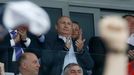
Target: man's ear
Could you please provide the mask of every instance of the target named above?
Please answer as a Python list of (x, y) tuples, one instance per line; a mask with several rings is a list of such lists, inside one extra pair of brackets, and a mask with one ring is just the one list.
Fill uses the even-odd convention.
[(25, 62), (23, 62), (22, 65), (23, 68), (27, 68), (27, 66)]

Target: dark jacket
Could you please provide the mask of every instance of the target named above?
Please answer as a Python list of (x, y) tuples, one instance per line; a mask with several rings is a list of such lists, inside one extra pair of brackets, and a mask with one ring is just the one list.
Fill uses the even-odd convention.
[[(12, 57), (14, 48), (12, 46), (11, 48), (10, 41), (11, 38), (9, 32), (5, 37), (3, 41), (0, 42), (0, 62), (3, 62), (5, 65), (5, 71), (8, 72), (12, 72), (17, 73), (18, 72), (17, 63), (18, 62), (12, 62)], [(28, 33), (28, 37), (31, 39), (31, 43), (30, 43), (29, 47), (26, 47), (22, 41), (21, 44), (22, 49), (23, 47), (24, 52), (31, 52), (35, 53), (39, 58), (41, 54), (40, 55), (41, 52), (40, 51), (41, 49), (40, 44), (37, 37), (33, 35), (30, 33)]]
[[(68, 51), (66, 47), (65, 48), (65, 44), (64, 41), (56, 36), (55, 40), (54, 38), (50, 40), (51, 39), (46, 39), (46, 50), (42, 52), (42, 55), (41, 62), (42, 60), (41, 65), (42, 63), (41, 68), (41, 74), (44, 75), (61, 75), (62, 69), (63, 69), (64, 59), (67, 52)], [(77, 53), (75, 53), (78, 64), (83, 68), (84, 74), (85, 75), (87, 75), (87, 71), (91, 70), (93, 66), (93, 61), (90, 55), (87, 51), (87, 49), (83, 49), (83, 52), (81, 53), (79, 53), (75, 50), (77, 49), (75, 45), (74, 44), (73, 42), (74, 51)]]

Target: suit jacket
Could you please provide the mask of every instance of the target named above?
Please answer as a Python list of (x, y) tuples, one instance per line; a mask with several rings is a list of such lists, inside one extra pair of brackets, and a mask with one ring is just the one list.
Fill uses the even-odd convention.
[[(89, 52), (91, 53), (91, 57), (93, 58), (95, 65), (94, 63), (94, 67), (92, 71), (93, 71), (93, 74), (91, 75), (102, 75), (103, 73), (105, 62), (105, 60), (106, 56), (105, 58), (107, 51), (108, 53), (108, 49), (107, 49), (105, 41), (101, 38), (99, 37), (92, 37), (89, 41)], [(133, 46), (129, 44), (128, 43), (128, 47), (127, 51), (130, 50), (134, 50), (134, 46)]]
[[(1, 59), (0, 57), (0, 62), (4, 62), (5, 64), (5, 68), (6, 72), (9, 72), (18, 73), (18, 71), (17, 62), (12, 62), (12, 57), (14, 48), (12, 46), (11, 48), (10, 41), (11, 38), (9, 32), (5, 37), (3, 41), (1, 42), (0, 43), (0, 55)], [(41, 44), (38, 39), (37, 37), (32, 34), (28, 32), (27, 36), (28, 34), (28, 36), (31, 40), (31, 42), (29, 46), (27, 47), (25, 46), (23, 42), (21, 42), (21, 47), (23, 48), (24, 52), (31, 52), (35, 53), (39, 58), (41, 54), (40, 53), (42, 52), (40, 52), (42, 48), (41, 48), (40, 44)]]
[[(45, 49), (42, 53), (41, 64), (41, 75), (61, 75), (62, 69), (63, 69), (64, 59), (67, 52), (68, 51), (66, 47), (65, 48), (65, 44), (64, 41), (56, 36), (55, 40), (54, 38), (52, 39), (49, 38), (48, 40), (46, 37), (46, 45), (45, 43), (46, 51)], [(87, 75), (87, 71), (92, 69), (93, 65), (93, 61), (90, 55), (87, 51), (87, 49), (84, 49), (82, 53), (75, 53), (76, 58), (79, 65), (83, 68), (84, 74), (85, 75)], [(74, 51), (76, 52), (76, 47), (73, 42)]]

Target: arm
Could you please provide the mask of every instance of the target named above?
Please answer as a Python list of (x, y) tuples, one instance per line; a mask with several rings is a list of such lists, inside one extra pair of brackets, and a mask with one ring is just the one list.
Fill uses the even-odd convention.
[(81, 66), (82, 67), (87, 70), (91, 70), (93, 68), (94, 64), (94, 63), (88, 51), (86, 50), (88, 49), (82, 49), (85, 50), (81, 53), (76, 53), (76, 57), (78, 62)]

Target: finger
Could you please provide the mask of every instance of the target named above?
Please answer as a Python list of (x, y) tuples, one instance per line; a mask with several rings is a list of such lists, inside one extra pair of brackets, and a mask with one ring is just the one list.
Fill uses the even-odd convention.
[(20, 31), (16, 32), (21, 35), (24, 34)]
[(132, 50), (129, 50), (128, 53), (129, 57), (132, 58), (134, 56)]
[(71, 38), (70, 37), (66, 37), (66, 43), (70, 43), (71, 41), (70, 40)]
[(83, 44), (86, 40), (87, 39), (83, 39)]
[(83, 45), (83, 42), (76, 41), (75, 44), (79, 45), (77, 46)]
[(80, 43), (77, 39), (77, 41), (74, 42), (78, 44)]
[(82, 29), (80, 29), (79, 35), (79, 39), (82, 39)]
[(79, 44), (77, 43), (75, 43), (76, 47), (79, 47)]
[(131, 50), (131, 51), (134, 56), (134, 50)]

